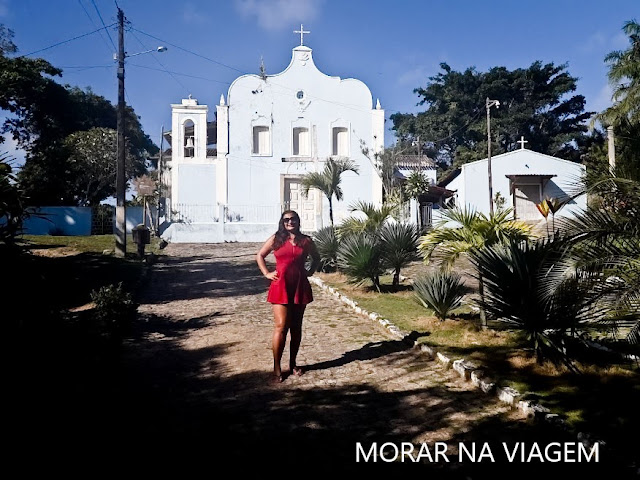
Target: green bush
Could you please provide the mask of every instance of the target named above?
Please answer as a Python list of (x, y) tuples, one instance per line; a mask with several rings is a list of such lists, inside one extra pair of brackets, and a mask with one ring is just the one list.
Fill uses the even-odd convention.
[(380, 282), (379, 277), (384, 271), (381, 261), (381, 249), (377, 237), (364, 233), (347, 236), (341, 239), (340, 245), (338, 251), (338, 266), (349, 278), (354, 283), (360, 284), (370, 279), (375, 289), (380, 291)]
[(121, 282), (117, 285), (111, 284), (100, 288), (91, 292), (91, 299), (95, 304), (95, 312), (96, 318), (100, 325), (104, 328), (111, 334), (122, 334), (129, 328), (136, 314), (137, 306), (132, 299), (132, 295), (124, 290)]
[(424, 307), (434, 310), (436, 317), (443, 321), (445, 320), (451, 310), (455, 309), (461, 305), (463, 296), (466, 290), (459, 275), (448, 271), (437, 271), (415, 279), (414, 282), (414, 292), (417, 299)]
[(381, 242), (382, 256), (383, 265), (394, 271), (393, 282), (393, 287), (397, 288), (399, 284), (400, 273), (401, 269), (419, 258), (418, 246), (419, 244), (419, 235), (417, 227), (413, 224), (397, 223), (387, 223), (380, 229), (378, 234)]
[(321, 265), (320, 267), (323, 272), (335, 271), (337, 264), (337, 257), (339, 242), (335, 229), (331, 226), (328, 226), (321, 229), (314, 233), (313, 238), (321, 259)]

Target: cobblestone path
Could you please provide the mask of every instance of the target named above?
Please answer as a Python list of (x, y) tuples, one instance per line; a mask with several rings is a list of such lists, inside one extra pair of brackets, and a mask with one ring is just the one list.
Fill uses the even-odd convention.
[[(272, 317), (270, 305), (266, 301), (267, 280), (261, 276), (254, 259), (258, 244), (228, 244), (206, 245), (170, 244), (156, 263), (141, 301), (137, 335), (124, 345), (124, 389), (132, 400), (122, 422), (148, 454), (157, 458), (183, 459), (187, 467), (195, 461), (218, 468), (223, 465), (262, 472), (286, 473), (289, 469), (305, 468), (296, 472), (364, 472), (365, 466), (408, 474), (436, 471), (441, 479), (445, 474), (463, 478), (483, 478), (481, 464), (457, 462), (457, 442), (494, 445), (496, 463), (505, 457), (499, 442), (548, 441), (553, 432), (527, 422), (518, 412), (483, 394), (407, 344), (392, 337), (381, 325), (357, 314), (314, 286), (315, 301), (306, 308), (299, 362), (307, 371), (302, 377), (289, 376), (282, 384), (270, 384), (272, 357), (271, 349)], [(405, 456), (405, 462), (356, 463), (356, 442), (368, 452), (372, 444), (390, 442), (400, 447), (403, 442), (426, 443), (434, 455), (436, 442), (446, 442), (453, 460), (415, 463)], [(288, 365), (288, 345), (282, 367)], [(393, 457), (392, 445), (384, 452)]]

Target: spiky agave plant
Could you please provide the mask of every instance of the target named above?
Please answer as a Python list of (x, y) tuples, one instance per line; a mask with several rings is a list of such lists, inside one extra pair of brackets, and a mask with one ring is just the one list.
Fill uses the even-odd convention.
[(451, 311), (462, 304), (462, 300), (466, 289), (459, 274), (447, 271), (436, 271), (415, 279), (413, 286), (416, 299), (426, 308), (434, 310), (436, 316), (440, 321), (444, 321)]
[(337, 256), (339, 245), (339, 240), (334, 227), (332, 226), (328, 226), (319, 230), (312, 235), (321, 259), (321, 270), (325, 272), (335, 271), (337, 264)]
[(361, 284), (367, 280), (370, 280), (377, 291), (380, 291), (380, 282), (379, 277), (384, 271), (381, 261), (381, 249), (377, 237), (364, 233), (347, 236), (341, 240), (338, 252), (337, 259), (339, 269), (345, 273), (353, 283)]
[[(442, 220), (436, 224), (435, 228), (422, 237), (419, 248), (426, 264), (432, 259), (438, 259), (443, 269), (451, 269), (459, 257), (490, 246), (511, 241), (525, 240), (531, 237), (531, 227), (520, 221), (511, 218), (512, 209), (499, 210), (488, 216), (471, 209), (454, 208), (442, 211)], [(478, 274), (480, 298), (484, 296), (483, 276)], [(487, 325), (485, 310), (481, 307), (480, 315), (484, 326)]]
[[(591, 277), (587, 273), (575, 269), (567, 258), (567, 244), (561, 240), (552, 238), (535, 242), (512, 242), (471, 252), (470, 257), (484, 281), (484, 295), (480, 301), (483, 308), (499, 321), (506, 323), (512, 328), (522, 331), (530, 341), (539, 364), (547, 358), (576, 370), (570, 359), (565, 341), (568, 337), (597, 324), (602, 317), (603, 312), (593, 293)], [(554, 286), (553, 290), (548, 289), (551, 282)]]
[(381, 228), (378, 234), (381, 240), (382, 258), (383, 266), (393, 270), (393, 287), (397, 288), (399, 284), (400, 273), (401, 269), (419, 258), (419, 254), (417, 249), (419, 242), (419, 234), (416, 225), (400, 223), (388, 223)]

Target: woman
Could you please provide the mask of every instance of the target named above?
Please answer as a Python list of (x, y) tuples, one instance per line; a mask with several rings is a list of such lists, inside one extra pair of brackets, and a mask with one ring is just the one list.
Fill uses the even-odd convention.
[[(300, 219), (296, 211), (288, 210), (282, 213), (277, 232), (266, 241), (256, 256), (257, 263), (263, 275), (271, 281), (266, 301), (272, 304), (275, 323), (272, 344), (274, 363), (274, 382), (282, 382), (284, 378), (280, 364), (286, 342), (287, 332), (290, 332), (290, 374), (302, 375), (303, 370), (295, 363), (302, 336), (302, 319), (307, 304), (314, 300), (308, 278), (316, 271), (320, 263), (320, 258), (314, 243), (310, 237), (300, 232)], [(276, 269), (270, 273), (264, 259), (273, 250), (276, 260)], [(309, 269), (305, 269), (305, 261), (309, 255), (313, 259)]]

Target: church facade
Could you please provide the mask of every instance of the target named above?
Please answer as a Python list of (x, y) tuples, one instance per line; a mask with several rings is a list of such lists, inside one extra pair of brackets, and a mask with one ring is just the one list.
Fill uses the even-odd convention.
[(301, 178), (309, 172), (321, 172), (328, 158), (349, 159), (357, 165), (358, 173), (346, 172), (342, 175), (343, 202), (333, 201), (335, 223), (350, 215), (348, 208), (353, 202), (360, 200), (380, 205), (382, 201), (382, 183), (372, 154), (364, 155), (363, 148), (375, 154), (384, 148), (384, 111), (363, 82), (324, 74), (315, 65), (311, 48), (301, 44), (293, 49), (291, 62), (283, 72), (274, 75), (250, 74), (239, 77), (229, 87), (226, 98), (222, 94), (216, 109), (215, 132), (208, 121), (209, 109), (191, 97), (172, 107), (171, 158), (168, 167), (167, 223), (162, 237), (174, 242), (264, 241), (275, 230), (282, 211), (292, 208), (300, 214), (303, 232), (311, 233), (330, 224), (328, 198), (313, 188), (306, 197), (301, 193)]
[[(505, 208), (512, 208), (516, 219), (531, 222), (543, 222), (544, 218), (535, 205), (546, 199), (553, 199), (561, 202), (565, 205), (556, 215), (570, 217), (586, 209), (587, 199), (585, 194), (577, 195), (585, 172), (585, 165), (542, 154), (525, 148), (523, 139), (522, 148), (493, 157), (491, 161), (493, 197), (497, 194), (503, 199)], [(488, 158), (464, 164), (437, 184), (455, 193), (455, 204), (461, 208), (472, 209), (485, 215), (489, 215)]]

